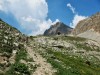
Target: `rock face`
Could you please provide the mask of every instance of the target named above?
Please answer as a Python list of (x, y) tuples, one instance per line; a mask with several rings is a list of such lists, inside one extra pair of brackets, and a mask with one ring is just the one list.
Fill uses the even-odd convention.
[[(100, 13), (98, 13), (86, 19), (79, 22), (76, 27), (73, 31), (72, 33), (75, 35), (82, 37), (88, 38), (91, 39), (98, 41), (100, 41), (100, 38), (100, 37), (97, 36), (100, 36), (100, 17)], [(97, 40), (98, 38), (99, 40)]]
[(59, 34), (57, 35), (63, 34), (67, 34), (71, 33), (72, 30), (73, 29), (63, 23), (59, 22), (57, 22), (57, 23), (53, 25), (48, 29), (44, 32), (44, 35), (56, 35)]

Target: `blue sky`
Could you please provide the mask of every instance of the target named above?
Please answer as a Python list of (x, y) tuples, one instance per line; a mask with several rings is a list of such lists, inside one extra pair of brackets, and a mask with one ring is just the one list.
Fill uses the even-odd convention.
[(100, 0), (22, 0), (24, 1), (20, 0), (0, 0), (0, 18), (4, 20), (6, 22), (14, 27), (16, 27), (18, 29), (22, 32), (29, 35), (36, 35), (41, 34), (53, 24), (54, 24), (59, 21), (63, 22), (64, 23), (69, 26), (74, 28), (80, 20), (82, 20), (98, 12), (100, 12)]
[(74, 9), (75, 7), (75, 11), (80, 15), (85, 16), (90, 16), (98, 12), (100, 12), (100, 0), (58, 0), (60, 1), (56, 0), (47, 0), (48, 4), (49, 11), (48, 15), (50, 19), (51, 17), (51, 21), (52, 19), (53, 21), (57, 18), (61, 21), (68, 25), (70, 25), (70, 22), (74, 19), (72, 18), (76, 15), (74, 14), (73, 14), (71, 10), (70, 10), (68, 6), (67, 8), (67, 4), (70, 3), (71, 4)]

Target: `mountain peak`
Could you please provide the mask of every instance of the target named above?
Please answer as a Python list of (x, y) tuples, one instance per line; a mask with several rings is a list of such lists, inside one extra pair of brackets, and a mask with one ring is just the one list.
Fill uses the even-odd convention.
[(72, 28), (71, 28), (63, 23), (64, 22), (57, 22), (56, 24), (52, 25), (51, 26), (51, 27), (44, 32), (44, 35), (57, 35), (57, 32), (60, 32), (62, 34), (69, 34), (72, 30)]

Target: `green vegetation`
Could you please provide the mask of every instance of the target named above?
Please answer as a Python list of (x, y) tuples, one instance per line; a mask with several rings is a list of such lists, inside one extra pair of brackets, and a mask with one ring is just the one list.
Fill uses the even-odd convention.
[[(100, 64), (97, 64), (97, 65), (92, 62), (91, 63), (90, 61), (91, 65), (89, 65), (86, 63), (86, 59), (83, 59), (77, 56), (75, 56), (65, 55), (60, 52), (55, 52), (51, 49), (47, 49), (49, 50), (46, 50), (49, 55), (52, 54), (50, 55), (54, 54), (52, 55), (56, 57), (55, 58), (51, 58), (48, 56), (47, 55), (43, 57), (46, 57), (48, 62), (52, 64), (52, 66), (58, 70), (59, 71), (55, 74), (58, 75), (99, 75), (100, 74), (99, 70), (100, 72)], [(43, 55), (45, 55), (44, 53)]]
[(30, 75), (31, 74), (28, 68), (29, 68), (26, 64), (22, 63), (20, 63), (20, 61), (21, 59), (26, 60), (27, 60), (27, 53), (23, 45), (21, 44), (20, 43), (18, 47), (20, 50), (19, 49), (16, 55), (15, 63), (11, 65), (9, 70), (7, 71), (5, 75)]
[(7, 71), (5, 75), (30, 75), (30, 73), (28, 67), (29, 66), (24, 65), (26, 64), (20, 63), (19, 62), (14, 64), (13, 64), (9, 70), (10, 71)]
[(19, 50), (17, 54), (16, 55), (16, 60), (15, 58), (16, 62), (19, 62), (21, 59), (26, 60), (27, 60), (27, 54), (26, 50)]
[[(21, 59), (26, 61), (27, 62), (33, 62), (33, 59), (32, 58), (28, 59), (27, 57), (27, 53), (26, 50), (22, 44), (19, 44), (19, 47), (20, 51), (19, 49), (16, 55), (15, 63), (11, 65), (9, 70), (7, 71), (5, 75), (31, 75), (31, 72), (35, 71), (36, 67), (37, 69), (36, 65), (34, 66), (31, 64), (26, 64), (28, 63), (24, 64), (26, 63), (21, 63), (20, 61)], [(30, 68), (30, 69), (29, 70), (29, 68)]]

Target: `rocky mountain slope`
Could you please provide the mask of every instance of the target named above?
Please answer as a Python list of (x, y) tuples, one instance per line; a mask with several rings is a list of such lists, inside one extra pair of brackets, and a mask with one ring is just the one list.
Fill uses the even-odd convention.
[(100, 75), (100, 45), (95, 41), (83, 38), (77, 37), (67, 36), (63, 35), (47, 36), (26, 36), (20, 32), (15, 28), (12, 27), (6, 23), (4, 21), (0, 20), (0, 75)]
[[(29, 74), (29, 73), (28, 69), (26, 65), (21, 63), (20, 62), (21, 59), (26, 59), (27, 54), (26, 50), (24, 46), (24, 43), (26, 43), (26, 36), (24, 35), (16, 29), (17, 28), (12, 27), (0, 19), (0, 75), (12, 75), (16, 74), (15, 75), (17, 74), (17, 70), (19, 70), (18, 72), (19, 74), (23, 73), (22, 74), (26, 73)], [(24, 66), (21, 68), (19, 67)]]
[(0, 75), (48, 75), (46, 74), (50, 75), (54, 75), (52, 74), (56, 71), (54, 69), (53, 71), (51, 64), (47, 63), (45, 58), (44, 58), (38, 53), (32, 50), (34, 49), (31, 47), (29, 41), (30, 43), (30, 39), (32, 42), (31, 37), (26, 36), (16, 29), (17, 28), (12, 27), (0, 19)]
[(68, 27), (68, 26), (61, 22), (57, 22), (56, 24), (52, 25), (49, 29), (44, 32), (44, 35), (52, 35), (63, 34), (67, 34), (71, 33), (72, 29), (73, 28)]
[(75, 35), (79, 35), (78, 36), (87, 38), (95, 40), (100, 42), (100, 13), (96, 13), (96, 14), (86, 19), (79, 22), (76, 27), (73, 31), (72, 33)]

